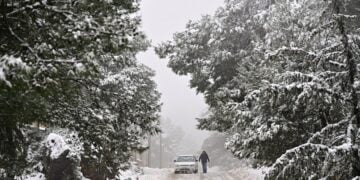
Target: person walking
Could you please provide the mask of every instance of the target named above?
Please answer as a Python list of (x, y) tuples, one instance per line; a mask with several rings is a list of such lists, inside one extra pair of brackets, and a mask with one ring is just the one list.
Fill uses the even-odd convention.
[(203, 171), (203, 173), (207, 173), (207, 163), (211, 161), (210, 160), (206, 152), (204, 151), (203, 151), (200, 156), (199, 158), (199, 162), (200, 160), (202, 165)]

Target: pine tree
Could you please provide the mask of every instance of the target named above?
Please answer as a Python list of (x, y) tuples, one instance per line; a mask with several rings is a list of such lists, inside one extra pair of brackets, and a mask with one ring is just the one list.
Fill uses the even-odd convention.
[[(157, 54), (162, 58), (168, 57), (169, 61), (168, 65), (176, 74), (183, 75), (191, 74), (190, 86), (196, 89), (198, 93), (203, 93), (207, 102), (210, 106), (209, 117), (199, 119), (200, 123), (198, 128), (213, 130), (226, 131), (233, 125), (231, 120), (222, 111), (224, 104), (230, 101), (241, 102), (249, 90), (258, 86), (259, 78), (266, 71), (258, 71), (257, 67), (260, 62), (256, 56), (261, 54), (254, 55), (250, 53), (256, 50), (256, 44), (255, 40), (264, 38), (265, 32), (262, 26), (266, 17), (263, 11), (269, 4), (262, 1), (237, 0), (235, 1), (227, 1), (224, 7), (219, 8), (214, 16), (204, 16), (200, 21), (194, 22), (191, 21), (186, 25), (186, 31), (174, 34), (174, 40), (162, 43), (156, 49)], [(236, 76), (242, 72), (242, 76)]]
[(8, 147), (0, 149), (0, 169), (4, 168), (10, 178), (17, 174), (21, 174), (26, 165), (25, 159), (28, 141), (26, 133), (22, 132), (23, 128), (34, 123), (40, 123), (53, 128), (63, 128), (77, 132), (84, 144), (84, 152), (81, 163), (85, 176), (90, 177), (97, 173), (99, 179), (114, 178), (119, 168), (126, 168), (128, 159), (132, 150), (141, 148), (140, 139), (146, 134), (159, 132), (158, 114), (160, 106), (159, 99), (159, 93), (155, 90), (156, 86), (150, 78), (155, 74), (151, 70), (137, 63), (135, 57), (136, 53), (145, 50), (149, 45), (144, 34), (138, 30), (141, 18), (134, 16), (139, 5), (137, 0), (113, 1), (56, 1), (48, 0), (42, 1), (32, 0), (28, 1), (2, 0), (0, 4), (0, 30), (0, 140)]
[[(358, 124), (357, 65), (359, 57), (359, 25), (357, 20), (359, 13), (352, 5), (356, 5), (357, 1), (344, 1), (278, 0), (260, 3), (243, 0), (226, 1), (226, 8), (220, 8), (214, 17), (207, 17), (191, 26), (197, 29), (188, 28), (185, 32), (176, 35), (173, 42), (168, 42), (160, 45), (157, 52), (161, 57), (169, 57), (169, 66), (178, 74), (191, 74), (194, 87), (206, 95), (207, 102), (210, 106), (210, 116), (200, 119), (199, 128), (226, 132), (233, 136), (226, 142), (227, 148), (240, 158), (254, 158), (260, 164), (273, 165), (268, 175), (267, 179), (308, 178), (350, 178), (358, 176)], [(212, 76), (217, 71), (226, 70), (217, 67), (228, 67), (223, 57), (232, 57), (230, 52), (225, 56), (216, 56), (212, 62), (210, 57), (215, 56), (219, 51), (219, 47), (233, 47), (232, 52), (241, 53), (245, 56), (236, 56), (230, 64), (230, 72), (235, 69), (219, 86), (215, 86), (217, 79), (224, 80), (221, 76)], [(246, 21), (246, 30), (253, 30), (238, 33), (230, 40), (226, 41), (227, 34), (215, 33), (244, 28), (241, 23)], [(206, 38), (198, 43), (199, 37), (211, 37), (216, 35), (220, 38), (213, 42), (218, 46), (205, 45)], [(211, 21), (228, 23), (218, 27), (214, 24), (206, 26)], [(229, 13), (220, 18), (221, 12), (239, 12), (233, 14)], [(206, 72), (205, 76), (194, 76), (199, 72)], [(248, 37), (248, 41), (239, 37)], [(237, 19), (243, 20), (238, 25)], [(222, 66), (216, 66), (217, 62)]]

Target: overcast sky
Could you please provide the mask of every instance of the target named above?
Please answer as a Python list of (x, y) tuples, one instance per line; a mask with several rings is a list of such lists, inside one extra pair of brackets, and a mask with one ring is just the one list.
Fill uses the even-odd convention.
[[(139, 61), (154, 69), (156, 72), (155, 80), (162, 95), (161, 100), (163, 104), (161, 113), (162, 117), (171, 119), (176, 124), (181, 126), (187, 134), (190, 134), (198, 140), (198, 142), (204, 138), (207, 133), (195, 129), (197, 122), (195, 118), (199, 117), (206, 112), (207, 107), (201, 94), (197, 95), (194, 89), (190, 89), (189, 84), (189, 77), (175, 75), (166, 65), (168, 60), (160, 60), (151, 48), (147, 52), (139, 54), (138, 57)], [(142, 26), (143, 30), (151, 40), (153, 45), (155, 45), (163, 41), (171, 40), (173, 33), (184, 30), (186, 23), (190, 20), (196, 20), (200, 19), (202, 15), (209, 14), (214, 14), (217, 8), (223, 4), (223, 0), (142, 0), (140, 13), (143, 21)]]

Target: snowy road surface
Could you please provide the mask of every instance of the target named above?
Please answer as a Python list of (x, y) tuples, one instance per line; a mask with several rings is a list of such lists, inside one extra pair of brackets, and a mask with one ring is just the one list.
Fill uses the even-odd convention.
[(240, 168), (229, 171), (222, 171), (217, 169), (219, 168), (210, 168), (207, 174), (200, 173), (194, 174), (175, 174), (173, 169), (172, 168), (164, 169), (159, 169), (145, 168), (144, 171), (144, 175), (140, 176), (138, 180), (259, 180), (264, 178), (264, 176), (261, 170), (257, 170), (249, 168)]

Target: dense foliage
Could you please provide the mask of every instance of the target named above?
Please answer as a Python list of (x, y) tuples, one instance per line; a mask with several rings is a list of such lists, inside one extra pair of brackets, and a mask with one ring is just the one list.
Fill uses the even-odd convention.
[(114, 178), (120, 168), (125, 168), (131, 151), (135, 149), (141, 148), (140, 140), (147, 134), (159, 132), (158, 113), (160, 107), (159, 96), (154, 83), (150, 78), (154, 75), (153, 71), (136, 62), (135, 56), (137, 52), (145, 50), (149, 44), (146, 40), (144, 34), (138, 30), (140, 19), (134, 14), (138, 9), (139, 3), (135, 0), (101, 0), (73, 1), (31, 0), (27, 1), (9, 0), (1, 0), (0, 6), (0, 139), (3, 146), (0, 150), (0, 169), (5, 169), (7, 176), (12, 177), (21, 172), (26, 165), (27, 139), (26, 134), (21, 130), (25, 126), (37, 124), (48, 127), (58, 127), (76, 131), (84, 144), (84, 152), (81, 158), (82, 171), (87, 178), (96, 179)]
[(227, 0), (225, 6), (219, 9), (214, 16), (206, 16), (197, 22), (190, 22), (185, 31), (175, 34), (173, 41), (165, 42), (157, 47), (158, 56), (169, 58), (169, 66), (176, 73), (181, 75), (190, 74), (192, 87), (205, 94), (207, 102), (210, 106), (210, 116), (199, 119), (199, 128), (226, 132), (232, 135), (226, 142), (227, 148), (240, 158), (255, 158), (260, 164), (273, 165), (266, 178), (271, 179), (282, 179), (303, 177), (322, 178), (350, 178), (360, 175), (359, 152), (358, 148), (360, 123), (358, 101), (358, 66), (360, 55), (359, 6), (358, 1), (349, 1), (329, 0), (325, 1), (297, 0), (254, 1), (250, 0)]

